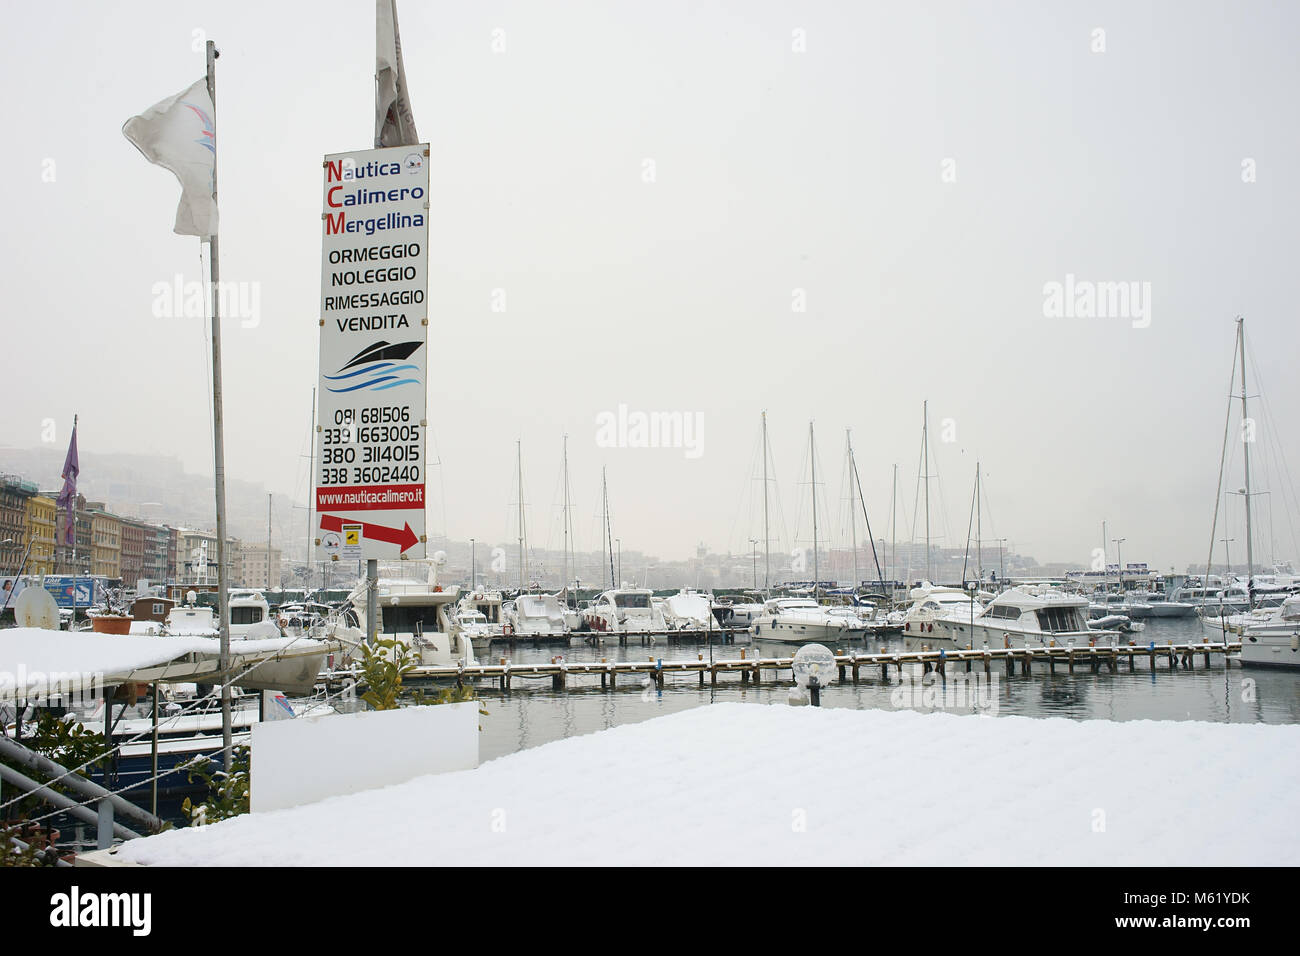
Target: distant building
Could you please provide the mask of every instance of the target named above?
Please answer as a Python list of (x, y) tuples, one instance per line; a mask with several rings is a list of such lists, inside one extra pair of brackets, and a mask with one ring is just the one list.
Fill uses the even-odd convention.
[[(190, 529), (177, 529), (177, 573), (174, 578), (175, 583), (183, 587), (207, 588), (218, 586), (217, 539), (215, 533)], [(228, 573), (233, 581), (237, 569), (240, 544), (236, 538), (226, 538), (226, 565)]]
[(91, 573), (113, 579), (121, 578), (121, 519), (107, 511), (103, 502), (92, 502), (87, 505), (91, 515)]
[(55, 520), (56, 504), (54, 499), (41, 494), (35, 494), (27, 499), (27, 525), (26, 532), (30, 550), (26, 567), (26, 574), (54, 574)]
[(148, 580), (152, 584), (165, 584), (172, 579), (172, 569), (174, 550), (172, 529), (165, 526), (146, 524), (145, 537), (141, 577)]
[(152, 535), (148, 525), (140, 521), (123, 517), (120, 521), (120, 575), (123, 588), (134, 588), (143, 575), (146, 533), (152, 540)]
[(269, 577), (268, 573), (268, 550), (265, 545), (245, 544), (240, 548), (235, 577), (238, 583), (245, 587), (279, 587), (281, 583), (281, 550), (273, 547), (269, 552)]
[(29, 499), (37, 493), (37, 485), (15, 476), (0, 476), (0, 573), (17, 574), (27, 545), (27, 504)]

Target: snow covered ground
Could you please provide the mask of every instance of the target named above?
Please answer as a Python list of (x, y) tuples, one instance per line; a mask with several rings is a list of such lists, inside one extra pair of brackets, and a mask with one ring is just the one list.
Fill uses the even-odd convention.
[(522, 751), (467, 771), (422, 777), (409, 783), (126, 843), (116, 855), (123, 860), (164, 865), (892, 864), (1272, 865), (1300, 865), (1300, 829), (1294, 823), (1300, 780), (1300, 727), (1182, 722), (1081, 721), (737, 704), (716, 704)]

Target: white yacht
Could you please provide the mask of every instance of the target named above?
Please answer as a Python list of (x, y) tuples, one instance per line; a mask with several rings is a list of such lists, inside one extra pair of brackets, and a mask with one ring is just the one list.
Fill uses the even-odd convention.
[(604, 632), (627, 633), (661, 632), (667, 630), (661, 606), (653, 600), (653, 592), (649, 589), (618, 588), (606, 590), (596, 597), (590, 606), (583, 610), (584, 619), (592, 630)]
[(1300, 668), (1300, 595), (1291, 595), (1266, 615), (1243, 625), (1239, 634), (1242, 644), (1241, 661), (1243, 665), (1271, 667)]
[(832, 614), (833, 609), (824, 607), (811, 598), (786, 597), (767, 600), (762, 614), (755, 619), (753, 626), (754, 638), (758, 640), (792, 643), (832, 642), (855, 636), (849, 632), (854, 630), (859, 637), (865, 630), (856, 615)]
[[(476, 663), (471, 638), (455, 626), (453, 619), (460, 596), (459, 587), (444, 589), (437, 582), (438, 569), (445, 563), (445, 555), (439, 551), (432, 560), (401, 561), (400, 572), (418, 573), (421, 565), (427, 565), (427, 577), (384, 576), (387, 572), (383, 569), (377, 583), (377, 631), (380, 639), (395, 639), (411, 647), (416, 653), (421, 664), (433, 666), (470, 665)], [(348, 647), (354, 659), (360, 656), (360, 648), (367, 633), (367, 584), (362, 579), (349, 595), (345, 609), (319, 628), (319, 636), (341, 642)]]
[(1196, 612), (1196, 605), (1190, 602), (1171, 600), (1164, 591), (1134, 590), (1126, 593), (1121, 608), (1114, 612), (1127, 616), (1132, 619), (1185, 617), (1193, 616)]
[(669, 629), (707, 629), (717, 626), (714, 616), (712, 599), (710, 595), (696, 590), (683, 588), (675, 595), (668, 596), (663, 603), (663, 612), (666, 624)]
[(756, 591), (747, 591), (741, 596), (724, 595), (716, 599), (713, 606), (714, 613), (721, 626), (729, 628), (746, 628), (751, 627), (755, 619), (763, 613), (764, 601), (762, 594)]
[(568, 633), (565, 610), (556, 596), (548, 593), (524, 593), (515, 598), (504, 617), (504, 624), (514, 635), (533, 637), (555, 636), (562, 637)]
[(1265, 596), (1257, 599), (1254, 609), (1235, 613), (1230, 612), (1219, 614), (1208, 609), (1201, 617), (1202, 625), (1207, 636), (1214, 640), (1222, 640), (1224, 631), (1228, 632), (1229, 640), (1241, 638), (1244, 628), (1273, 619), (1277, 611), (1291, 596), (1286, 594)]
[[(233, 588), (229, 590), (230, 635), (232, 639), (243, 639), (254, 627), (269, 620), (270, 616), (270, 607), (262, 591), (257, 589)], [(258, 627), (259, 632), (266, 629)]]
[(920, 639), (935, 634), (937, 622), (950, 617), (966, 621), (981, 614), (985, 606), (978, 596), (959, 588), (934, 585), (927, 581), (910, 591), (909, 596), (913, 602), (903, 617), (904, 639), (916, 637), (919, 644), (924, 642)]
[(964, 618), (960, 613), (937, 617), (933, 621), (933, 630), (915, 634), (904, 632), (905, 645), (910, 651), (925, 645), (931, 650), (948, 649), (1018, 647), (1067, 646), (1071, 641), (1086, 645), (1091, 639), (1106, 640), (1119, 637), (1118, 632), (1104, 629), (1090, 629), (1087, 624), (1088, 599), (1044, 585), (1027, 585), (1009, 589), (996, 597), (980, 612)]

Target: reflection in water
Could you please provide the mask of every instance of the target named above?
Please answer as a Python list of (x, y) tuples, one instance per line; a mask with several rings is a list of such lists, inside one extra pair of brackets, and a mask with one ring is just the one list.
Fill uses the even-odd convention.
[[(1199, 657), (1194, 670), (1149, 672), (1141, 658), (1132, 674), (1124, 661), (1116, 673), (1080, 667), (1071, 675), (1058, 665), (1055, 674), (1036, 666), (1031, 676), (994, 671), (995, 683), (984, 687), (994, 695), (983, 708), (968, 690), (983, 674), (950, 673), (946, 680), (906, 675), (904, 685), (893, 671), (886, 682), (878, 669), (863, 669), (860, 682), (837, 683), (822, 691), (824, 707), (891, 710), (903, 706), (920, 710), (1081, 719), (1139, 720), (1144, 719), (1285, 724), (1300, 723), (1300, 673), (1224, 666), (1217, 661), (1207, 670)], [(503, 694), (492, 681), (478, 687), (490, 715), (482, 718), (481, 757), (486, 760), (567, 737), (606, 729), (716, 702), (743, 702), (786, 705), (789, 679), (742, 686), (737, 675), (720, 676), (717, 687), (692, 675), (667, 675), (663, 691), (625, 676), (617, 691), (601, 691), (597, 677), (571, 678), (568, 691), (553, 691), (550, 679), (515, 679), (511, 691)], [(558, 653), (571, 662), (584, 661), (710, 658), (708, 645), (667, 646), (662, 640), (654, 646), (557, 647), (494, 649), (493, 656), (509, 655), (516, 664), (545, 663)], [(1200, 620), (1151, 620), (1139, 643), (1200, 641)], [(745, 648), (747, 657), (789, 657), (795, 649), (789, 645), (763, 643)], [(838, 651), (876, 651), (881, 643), (856, 641), (831, 648)], [(717, 659), (738, 659), (741, 647), (715, 645), (711, 650)]]

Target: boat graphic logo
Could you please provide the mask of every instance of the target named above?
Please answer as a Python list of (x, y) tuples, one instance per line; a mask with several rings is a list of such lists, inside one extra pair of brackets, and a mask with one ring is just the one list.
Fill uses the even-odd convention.
[(405, 374), (419, 368), (416, 364), (402, 363), (422, 346), (422, 342), (415, 341), (392, 344), (385, 341), (379, 341), (365, 348), (340, 368), (336, 374), (324, 376), (328, 381), (338, 383), (338, 387), (329, 386), (329, 392), (342, 393), (364, 390), (385, 390), (408, 384), (420, 384), (420, 379)]

